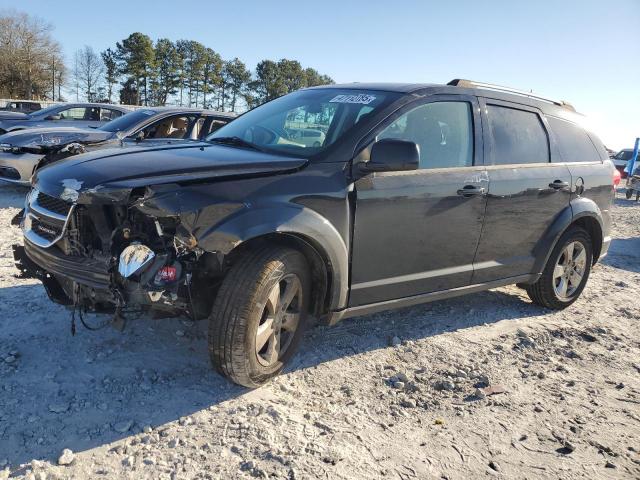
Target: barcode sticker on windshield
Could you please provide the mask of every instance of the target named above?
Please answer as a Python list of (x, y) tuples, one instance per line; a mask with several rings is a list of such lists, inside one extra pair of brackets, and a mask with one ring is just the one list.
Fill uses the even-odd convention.
[(343, 93), (342, 95), (338, 95), (329, 101), (331, 103), (343, 103), (364, 104), (368, 104), (374, 101), (376, 98), (375, 96), (367, 94), (352, 94), (348, 95)]

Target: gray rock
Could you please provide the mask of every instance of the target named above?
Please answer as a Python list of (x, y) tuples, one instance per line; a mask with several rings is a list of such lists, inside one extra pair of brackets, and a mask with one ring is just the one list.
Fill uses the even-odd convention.
[(415, 408), (417, 405), (416, 401), (414, 399), (408, 398), (410, 399), (403, 399), (401, 402), (401, 406), (407, 408)]
[(482, 389), (478, 388), (477, 388), (474, 393), (474, 396), (479, 399), (483, 399), (486, 398), (486, 395)]
[(72, 450), (68, 449), (64, 449), (61, 455), (58, 459), (58, 465), (65, 466), (71, 465), (75, 460), (75, 455)]
[(133, 421), (129, 420), (120, 422), (114, 424), (113, 428), (116, 432), (121, 433), (125, 433), (129, 431), (133, 425)]
[(8, 460), (6, 459), (1, 459), (0, 462), (0, 468), (3, 468), (8, 465)]
[(57, 404), (53, 404), (49, 405), (49, 411), (53, 413), (64, 413), (68, 411), (69, 409), (69, 404), (67, 403), (61, 403)]
[(8, 355), (8, 356), (4, 358), (4, 361), (9, 364), (14, 364), (17, 359), (16, 357), (12, 355)]
[(182, 330), (178, 330), (175, 332), (176, 336), (180, 337), (184, 337), (185, 336), (185, 332)]
[(401, 344), (401, 340), (399, 337), (395, 336), (391, 338), (390, 343), (391, 346), (397, 346)]
[(442, 390), (451, 391), (455, 389), (456, 385), (451, 380), (445, 379), (446, 380), (441, 380), (435, 383), (434, 388), (437, 390)]
[(401, 372), (395, 375), (397, 381), (408, 383), (409, 379), (405, 373)]
[(405, 383), (401, 381), (396, 381), (393, 383), (393, 387), (400, 390), (405, 388)]

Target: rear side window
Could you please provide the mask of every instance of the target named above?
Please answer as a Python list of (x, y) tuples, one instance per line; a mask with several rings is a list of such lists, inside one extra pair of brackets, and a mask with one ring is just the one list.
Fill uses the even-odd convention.
[(581, 127), (573, 123), (553, 117), (547, 117), (550, 126), (555, 136), (563, 162), (599, 161), (600, 157), (596, 149), (588, 135)]
[(549, 163), (549, 144), (547, 135), (540, 118), (536, 113), (512, 108), (494, 105), (487, 105), (487, 113), (490, 131), (493, 142), (491, 163), (495, 165), (514, 164)]

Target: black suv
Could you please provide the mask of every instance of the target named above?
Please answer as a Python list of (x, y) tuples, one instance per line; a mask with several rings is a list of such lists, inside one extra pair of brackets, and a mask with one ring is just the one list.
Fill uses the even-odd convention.
[[(361, 84), (326, 86), (297, 91), (252, 110), (210, 135), (205, 143), (128, 151), (108, 150), (80, 155), (38, 171), (21, 220), (25, 245), (13, 247), (17, 265), (24, 274), (41, 279), (50, 298), (79, 312), (111, 312), (119, 322), (141, 308), (209, 319), (209, 351), (214, 368), (237, 383), (255, 388), (277, 374), (292, 356), (305, 328), (313, 318), (332, 324), (344, 318), (426, 302), (510, 284), (522, 285), (535, 304), (561, 310), (575, 301), (584, 289), (592, 266), (609, 248), (614, 168), (600, 140), (580, 126), (581, 118), (570, 105), (491, 85), (456, 80), (447, 85), (413, 84)], [(312, 130), (319, 142), (301, 141), (305, 129)]]

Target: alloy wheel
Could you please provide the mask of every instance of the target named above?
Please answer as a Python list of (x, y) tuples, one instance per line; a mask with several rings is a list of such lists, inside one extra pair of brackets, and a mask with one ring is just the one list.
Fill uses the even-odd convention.
[(259, 363), (264, 366), (272, 366), (284, 355), (291, 344), (300, 322), (303, 289), (300, 280), (296, 274), (288, 274), (273, 286), (267, 299), (260, 322), (257, 328), (255, 343), (255, 350)]
[(578, 241), (574, 241), (567, 244), (561, 252), (556, 262), (553, 274), (553, 284), (555, 293), (559, 299), (564, 300), (570, 299), (578, 289), (584, 277), (586, 271), (587, 253), (584, 245)]

